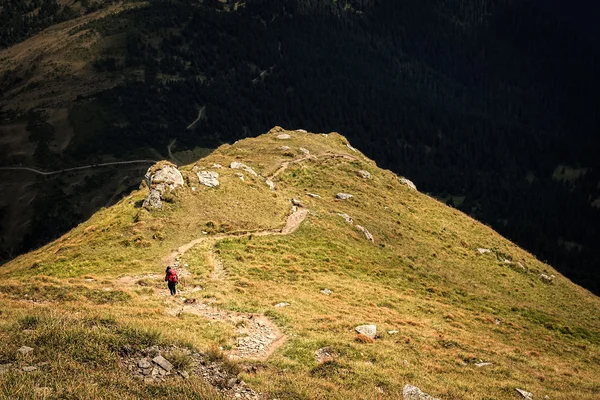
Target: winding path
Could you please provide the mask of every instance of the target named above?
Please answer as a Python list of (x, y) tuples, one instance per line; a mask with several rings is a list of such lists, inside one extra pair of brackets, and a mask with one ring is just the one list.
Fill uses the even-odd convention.
[(0, 171), (26, 171), (45, 176), (54, 175), (74, 171), (111, 166), (117, 165), (140, 164), (154, 164), (158, 162), (157, 160), (132, 160), (130, 161), (123, 161), (102, 163), (96, 164), (92, 164), (84, 166), (68, 168), (52, 171), (45, 171), (34, 168), (28, 167), (0, 167)]

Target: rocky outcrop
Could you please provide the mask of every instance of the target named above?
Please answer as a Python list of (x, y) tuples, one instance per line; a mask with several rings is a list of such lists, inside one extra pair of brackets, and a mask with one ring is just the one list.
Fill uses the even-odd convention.
[(402, 394), (403, 394), (403, 400), (440, 400), (429, 395), (421, 391), (418, 387), (407, 384), (404, 386)]
[(179, 187), (184, 186), (184, 180), (182, 175), (175, 165), (166, 161), (162, 161), (149, 168), (145, 176), (146, 183), (149, 189), (149, 193), (143, 204), (144, 207), (158, 209), (162, 208), (162, 202), (165, 193), (173, 191)]
[(230, 164), (230, 168), (233, 169), (240, 169), (245, 171), (249, 173), (254, 176), (258, 176), (258, 174), (250, 167), (240, 162), (235, 162), (235, 161)]
[(218, 182), (219, 175), (217, 172), (211, 171), (197, 171), (196, 173), (198, 177), (200, 183), (206, 186), (213, 188), (215, 188), (219, 186), (219, 180)]
[(415, 184), (411, 181), (408, 179), (404, 177), (400, 177), (399, 180), (400, 183), (407, 186), (411, 189), (413, 190), (417, 190), (417, 188)]

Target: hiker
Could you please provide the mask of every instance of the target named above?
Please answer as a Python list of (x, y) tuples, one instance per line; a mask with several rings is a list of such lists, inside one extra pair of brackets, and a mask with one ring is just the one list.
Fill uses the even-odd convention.
[(167, 266), (166, 271), (165, 281), (167, 281), (170, 292), (172, 296), (176, 295), (176, 286), (178, 282), (178, 276), (177, 271), (169, 266)]

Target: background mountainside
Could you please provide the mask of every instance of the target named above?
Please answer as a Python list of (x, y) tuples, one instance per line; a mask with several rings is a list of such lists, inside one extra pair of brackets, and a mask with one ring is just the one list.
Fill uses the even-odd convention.
[[(19, 14), (2, 9), (2, 18), (17, 23), (3, 25), (4, 44), (13, 46), (1, 52), (2, 126), (2, 165), (26, 164), (48, 169), (124, 159), (159, 159), (168, 156), (168, 145), (183, 162), (195, 153), (178, 155), (177, 150), (196, 151), (264, 132), (275, 124), (317, 131), (339, 130), (380, 165), (412, 178), (419, 187), (490, 225), (590, 289), (598, 291), (600, 256), (594, 247), (600, 239), (600, 177), (598, 167), (598, 47), (554, 12), (529, 1), (343, 1), (286, 1), (262, 1), (153, 1), (141, 3), (20, 2), (29, 6), (42, 4), (36, 20), (40, 29), (59, 20), (68, 20), (32, 37), (39, 29), (20, 29)], [(1, 210), (4, 253), (9, 257), (39, 245), (119, 198), (138, 182), (140, 166), (35, 178), (28, 172), (4, 172)]]
[[(444, 400), (521, 399), (516, 388), (532, 392), (535, 398), (594, 400), (600, 395), (600, 300), (497, 233), (463, 213), (409, 187), (392, 171), (380, 169), (338, 133), (323, 135), (274, 128), (266, 134), (219, 147), (208, 156), (174, 171), (172, 164), (163, 161), (148, 170), (154, 177), (149, 187), (157, 191), (159, 171), (169, 170), (175, 190), (163, 192), (161, 210), (142, 206), (150, 191), (146, 184), (44, 247), (20, 256), (4, 265), (0, 296), (3, 305), (0, 323), (0, 397), (106, 398), (233, 399), (237, 390), (253, 391), (259, 399), (400, 399), (407, 383)], [(174, 365), (171, 375), (141, 376), (140, 360), (159, 351)], [(168, 297), (163, 275), (165, 263), (177, 263), (180, 275), (179, 298)], [(376, 324), (376, 339), (355, 334), (355, 326)], [(218, 179), (205, 186), (198, 177)], [(31, 347), (29, 353), (20, 355), (21, 346)], [(338, 193), (351, 194), (351, 198), (339, 199)]]

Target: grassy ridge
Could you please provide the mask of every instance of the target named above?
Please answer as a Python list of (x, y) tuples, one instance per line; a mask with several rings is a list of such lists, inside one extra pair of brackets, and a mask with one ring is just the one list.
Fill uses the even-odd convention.
[[(172, 387), (167, 383), (146, 388), (118, 368), (119, 346), (151, 343), (175, 343), (204, 350), (214, 345), (231, 346), (232, 327), (191, 315), (172, 316), (164, 312), (178, 303), (161, 295), (163, 282), (155, 278), (144, 279), (144, 286), (128, 284), (127, 276), (163, 271), (162, 259), (173, 249), (195, 238), (222, 233), (282, 227), (293, 197), (311, 211), (301, 228), (292, 235), (259, 237), (250, 234), (215, 242), (214, 251), (222, 260), (226, 275), (212, 280), (211, 241), (204, 242), (183, 254), (182, 261), (194, 275), (183, 279), (182, 290), (201, 285), (203, 290), (185, 292), (185, 296), (233, 311), (264, 313), (285, 332), (288, 341), (269, 359), (241, 377), (257, 390), (282, 399), (343, 398), (398, 398), (405, 383), (414, 384), (442, 399), (517, 399), (516, 386), (553, 399), (594, 399), (600, 397), (600, 319), (598, 298), (563, 277), (490, 229), (456, 210), (400, 184), (396, 176), (346, 146), (346, 139), (336, 133), (325, 136), (291, 132), (292, 140), (280, 141), (275, 130), (268, 134), (220, 148), (196, 164), (205, 167), (221, 163), (219, 189), (200, 188), (190, 165), (180, 168), (189, 185), (175, 194), (163, 211), (146, 211), (139, 206), (148, 189), (142, 188), (109, 209), (105, 209), (57, 241), (2, 266), (7, 280), (0, 285), (0, 296), (7, 307), (0, 325), (0, 334), (12, 343), (1, 351), (0, 362), (19, 362), (14, 353), (19, 346), (34, 344), (36, 356), (51, 361), (48, 373), (0, 375), (0, 387), (5, 397), (17, 390), (28, 398), (31, 380), (44, 381), (64, 395), (145, 397), (151, 394), (164, 398)], [(313, 154), (334, 153), (356, 157), (354, 161), (347, 159), (311, 159), (291, 164), (275, 180), (278, 189), (272, 193), (264, 182), (247, 174), (242, 182), (227, 166), (236, 159), (268, 177), (284, 162), (300, 158), (302, 146)], [(197, 378), (176, 389), (173, 396), (200, 398), (211, 391)], [(357, 341), (352, 327), (366, 323), (376, 323), (380, 337), (372, 344)], [(83, 369), (98, 391), (68, 381), (62, 376), (74, 365)], [(329, 346), (335, 361), (320, 364), (314, 359), (315, 350)], [(540, 273), (557, 275), (553, 284), (544, 284), (539, 278)], [(354, 225), (364, 226), (375, 236), (372, 244)], [(335, 200), (338, 191), (353, 194), (350, 200)], [(66, 334), (77, 345), (77, 353), (63, 340)], [(353, 218), (354, 226), (336, 214), (345, 212)], [(104, 390), (117, 379), (120, 383), (111, 394)], [(358, 170), (370, 171), (371, 179), (360, 178)], [(329, 297), (320, 293), (324, 287), (334, 291)], [(85, 332), (91, 332), (87, 341), (76, 339)], [(291, 303), (287, 308), (273, 308), (279, 302)], [(480, 255), (478, 248), (488, 248), (492, 252)], [(320, 198), (308, 197), (306, 193), (320, 194)], [(493, 365), (476, 367), (482, 361)]]

